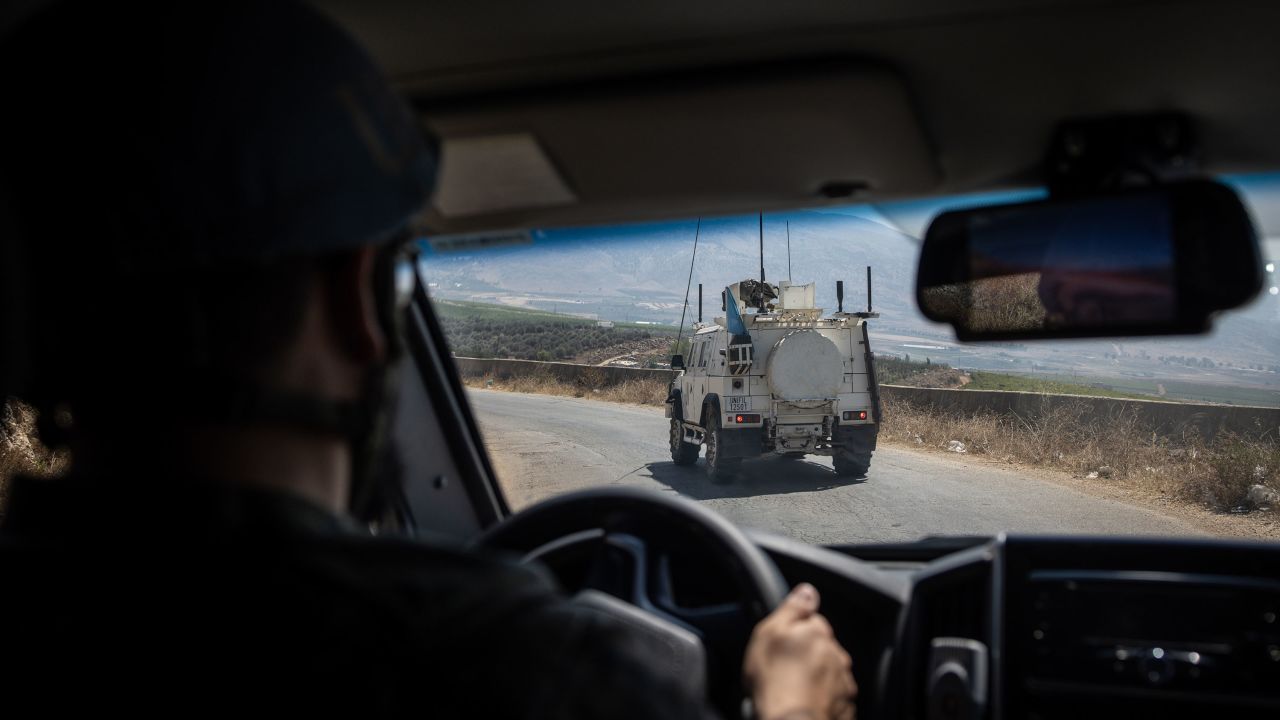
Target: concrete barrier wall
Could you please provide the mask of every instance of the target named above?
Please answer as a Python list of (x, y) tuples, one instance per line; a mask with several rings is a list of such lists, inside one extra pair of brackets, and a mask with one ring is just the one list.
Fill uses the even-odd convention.
[[(1280, 409), (1255, 407), (1197, 404), (1006, 391), (936, 389), (881, 385), (881, 394), (887, 400), (903, 402), (917, 407), (959, 413), (996, 412), (1033, 420), (1066, 404), (1077, 406), (1084, 422), (1112, 422), (1121, 418), (1131, 418), (1142, 426), (1160, 434), (1176, 437), (1193, 430), (1208, 440), (1224, 431), (1254, 437), (1280, 438)], [(567, 382), (603, 387), (630, 380), (651, 378), (666, 383), (674, 374), (672, 370), (593, 366), (564, 363), (501, 359), (483, 359), (456, 357), (455, 361), (461, 374), (467, 377), (493, 376), (499, 378), (545, 374)]]
[(455, 357), (459, 372), (465, 377), (475, 377), (492, 376), (496, 378), (506, 378), (542, 374), (573, 383), (585, 382), (593, 386), (602, 387), (637, 379), (655, 379), (668, 383), (675, 372), (669, 370), (583, 365), (567, 363), (504, 359), (487, 359)]
[(882, 396), (918, 407), (960, 413), (994, 412), (1032, 419), (1041, 417), (1048, 412), (1068, 404), (1078, 406), (1083, 422), (1111, 422), (1123, 418), (1132, 418), (1142, 427), (1162, 435), (1178, 437), (1189, 431), (1197, 432), (1206, 439), (1211, 439), (1223, 431), (1254, 437), (1280, 438), (1280, 409), (1255, 407), (1197, 404), (1070, 395), (1054, 395), (1011, 391), (932, 389), (896, 386), (882, 386)]

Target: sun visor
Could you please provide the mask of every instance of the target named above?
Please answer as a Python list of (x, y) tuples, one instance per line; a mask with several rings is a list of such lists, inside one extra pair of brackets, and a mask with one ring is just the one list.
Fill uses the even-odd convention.
[(940, 177), (909, 98), (898, 76), (881, 68), (825, 64), (818, 69), (811, 65), (745, 70), (708, 76), (621, 81), (545, 92), (525, 92), (505, 99), (488, 95), (482, 103), (418, 104), (426, 125), (443, 143), (442, 173), (435, 202), (426, 220), (436, 232), (464, 232), (496, 227), (548, 227), (788, 208), (873, 200), (927, 192), (936, 186)]
[(442, 167), (434, 207), (446, 217), (459, 218), (524, 209), (552, 207), (573, 204), (577, 199), (531, 133), (512, 133), (446, 138), (442, 144)]

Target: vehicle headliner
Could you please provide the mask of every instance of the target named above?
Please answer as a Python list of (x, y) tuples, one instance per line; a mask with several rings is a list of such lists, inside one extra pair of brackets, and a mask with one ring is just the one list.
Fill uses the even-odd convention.
[[(775, 207), (944, 195), (1040, 184), (1042, 161), (1055, 125), (1071, 117), (1174, 110), (1191, 114), (1201, 137), (1202, 168), (1214, 174), (1270, 171), (1280, 168), (1280, 135), (1274, 132), (1280, 97), (1274, 89), (1280, 66), (1272, 35), (1280, 23), (1280, 3), (1224, 0), (1168, 2), (1033, 0), (906, 0), (691, 3), (675, 0), (628, 4), (590, 2), (512, 3), (322, 0), (318, 4), (363, 39), (397, 84), (430, 121), (433, 109), (465, 106), (479, 98), (539, 94), (550, 88), (623, 87), (638, 77), (674, 78), (692, 72), (831, 58), (890, 71), (900, 79), (922, 130), (922, 147), (937, 168), (931, 178), (833, 200), (815, 196), (813, 186), (777, 194)], [(701, 199), (660, 207), (639, 202), (625, 209), (593, 207), (584, 179), (596, 176), (589, 163), (617, 164), (608, 153), (581, 157), (568, 148), (546, 148), (580, 198), (575, 206), (460, 219), (435, 218), (442, 231), (518, 225), (540, 227), (759, 209), (762, 197), (727, 189), (721, 198), (709, 182)], [(804, 137), (760, 137), (761, 145), (786, 143), (793, 162), (820, 164), (825, 150), (841, 142), (824, 127)], [(743, 146), (736, 167), (723, 169), (715, 178), (765, 175), (772, 169), (759, 167), (760, 152)], [(684, 173), (713, 171), (670, 164), (666, 172), (639, 179), (629, 190), (642, 195)], [(915, 148), (896, 147), (904, 156)], [(582, 167), (563, 162), (572, 156)]]
[[(547, 3), (499, 3), (456, 0), (319, 0), (315, 4), (357, 35), (432, 129), (447, 139), (499, 131), (530, 131), (575, 198), (571, 202), (451, 216), (436, 209), (426, 219), (431, 231), (445, 233), (516, 227), (551, 227), (937, 196), (1041, 185), (1043, 161), (1054, 128), (1066, 118), (1176, 110), (1191, 115), (1199, 134), (1201, 168), (1212, 175), (1280, 170), (1280, 136), (1273, 128), (1280, 111), (1280, 53), (1275, 51), (1273, 33), (1280, 24), (1280, 3), (1245, 0), (924, 0), (684, 2), (609, 3), (575, 0)], [(697, 111), (682, 114), (633, 90), (709, 73), (708, 93), (725, 77), (748, 83), (779, 63), (790, 67), (794, 79), (837, 66), (878, 75), (883, 92), (858, 95), (867, 88), (854, 82), (840, 98), (840, 79), (813, 92), (828, 94), (834, 123), (814, 124), (812, 114), (778, 119), (750, 139), (712, 137), (718, 127)], [(658, 112), (668, 127), (641, 153), (626, 154), (624, 141), (645, 129), (625, 126), (626, 115), (650, 118)], [(605, 90), (630, 100), (602, 115), (583, 114), (580, 100)], [(710, 166), (671, 138), (727, 143)], [(0, 31), (45, 2), (18, 0), (0, 10)], [(553, 133), (576, 120), (600, 124), (596, 133)], [(826, 182), (853, 182), (850, 193), (829, 198), (821, 192)], [(780, 86), (763, 83), (756, 97), (768, 99)], [(846, 167), (859, 177), (830, 177), (832, 168)], [(530, 102), (544, 105), (541, 117), (531, 120)]]

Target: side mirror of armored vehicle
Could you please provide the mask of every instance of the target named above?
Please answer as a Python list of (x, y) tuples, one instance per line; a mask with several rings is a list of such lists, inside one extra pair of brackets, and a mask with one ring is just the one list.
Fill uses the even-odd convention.
[(671, 358), (671, 368), (677, 370), (685, 368), (684, 360), (682, 354), (674, 354)]

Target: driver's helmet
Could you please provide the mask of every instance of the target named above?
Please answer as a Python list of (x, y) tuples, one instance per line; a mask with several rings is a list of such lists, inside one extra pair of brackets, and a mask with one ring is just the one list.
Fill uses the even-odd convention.
[[(147, 307), (121, 307), (114, 291), (135, 287), (149, 276), (289, 261), (296, 257), (319, 256), (392, 238), (427, 201), (437, 169), (437, 149), (360, 45), (323, 15), (302, 3), (273, 0), (109, 3), (85, 0), (61, 3), (38, 14), (4, 39), (0, 67), (6, 99), (0, 118), (0, 370), (0, 397), (19, 393), (31, 399), (89, 374), (101, 386), (100, 370), (126, 351), (122, 339), (148, 332), (165, 338), (164, 371), (178, 373), (199, 360), (188, 349), (189, 327), (151, 326)], [(182, 301), (181, 297), (155, 297), (155, 305)], [(132, 367), (121, 362), (122, 384)]]

